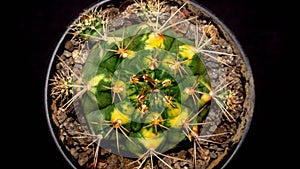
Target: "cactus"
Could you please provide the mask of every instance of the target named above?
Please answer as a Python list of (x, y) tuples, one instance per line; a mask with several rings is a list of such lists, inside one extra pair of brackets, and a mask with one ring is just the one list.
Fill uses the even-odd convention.
[[(227, 138), (233, 135), (232, 131), (211, 131), (211, 125), (216, 127), (221, 123), (237, 123), (240, 113), (236, 108), (232, 98), (239, 94), (233, 89), (242, 82), (235, 78), (226, 78), (230, 76), (239, 77), (239, 69), (226, 60), (239, 56), (229, 49), (219, 49), (214, 46), (221, 38), (217, 27), (212, 23), (202, 23), (198, 16), (188, 11), (189, 1), (183, 2), (178, 1), (178, 6), (173, 6), (167, 1), (151, 0), (147, 1), (135, 0), (122, 12), (116, 13), (113, 7), (103, 9), (103, 5), (98, 5), (85, 12), (69, 27), (66, 44), (71, 44), (68, 49), (71, 56), (66, 58), (67, 54), (56, 54), (57, 64), (49, 84), (51, 90), (53, 117), (54, 122), (59, 126), (59, 117), (65, 114), (72, 114), (78, 117), (79, 129), (65, 129), (73, 140), (85, 139), (77, 144), (84, 145), (82, 150), (91, 152), (89, 158), (83, 162), (78, 162), (80, 166), (87, 168), (98, 168), (102, 157), (99, 149), (104, 149), (125, 158), (132, 159), (124, 168), (131, 167), (142, 168), (146, 167), (155, 168), (155, 159), (162, 163), (166, 168), (173, 168), (172, 164), (168, 163), (168, 159), (189, 163), (190, 168), (197, 168), (197, 159), (204, 158), (205, 151), (202, 147), (203, 142), (215, 144), (223, 144), (210, 138), (214, 137)], [(191, 160), (173, 156), (168, 152), (186, 146), (193, 149)], [(216, 71), (221, 69), (220, 78), (216, 80), (211, 78)], [(184, 34), (182, 28), (189, 28)], [(218, 66), (209, 66), (210, 62)]]

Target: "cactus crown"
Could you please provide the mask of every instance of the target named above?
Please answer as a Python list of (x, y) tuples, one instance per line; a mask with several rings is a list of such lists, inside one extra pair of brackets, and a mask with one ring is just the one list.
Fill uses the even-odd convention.
[[(203, 143), (222, 144), (219, 140), (231, 137), (233, 132), (218, 129), (218, 125), (225, 123), (236, 123), (240, 113), (232, 99), (235, 95), (240, 95), (233, 89), (240, 84), (239, 78), (227, 78), (231, 77), (238, 77), (240, 72), (230, 61), (237, 57), (213, 23), (207, 23), (197, 15), (190, 11), (190, 2), (174, 1), (175, 5), (167, 1), (151, 0), (145, 1), (135, 0), (121, 12), (118, 8), (110, 7), (103, 9), (100, 4), (83, 13), (70, 27), (64, 53), (57, 56), (56, 70), (50, 80), (53, 116), (54, 121), (58, 127), (62, 116), (76, 115), (79, 127), (65, 129), (71, 139), (81, 145), (81, 151), (89, 152), (89, 158), (83, 160), (76, 156), (79, 165), (88, 168), (97, 168), (101, 163), (101, 153), (102, 149), (132, 160), (127, 166), (141, 168), (148, 166), (154, 169), (154, 157), (165, 166), (173, 168), (172, 164), (165, 161), (168, 158), (189, 163), (191, 168), (196, 167), (197, 160), (208, 158), (206, 151), (202, 146)], [(168, 152), (186, 146), (193, 149), (191, 161), (173, 156)], [(222, 43), (228, 47), (222, 47), (217, 44)]]

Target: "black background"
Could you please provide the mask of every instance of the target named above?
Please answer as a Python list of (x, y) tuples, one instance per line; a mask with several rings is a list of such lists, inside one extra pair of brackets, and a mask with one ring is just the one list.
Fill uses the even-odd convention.
[[(288, 154), (281, 154), (279, 143), (280, 140), (276, 129), (281, 127), (278, 108), (280, 104), (276, 88), (278, 73), (281, 66), (281, 57), (287, 54), (283, 48), (285, 44), (288, 21), (288, 16), (279, 10), (281, 9), (286, 10), (284, 5), (273, 1), (270, 3), (258, 0), (245, 0), (241, 1), (233, 0), (203, 0), (198, 2), (200, 2), (221, 20), (234, 34), (244, 50), (251, 64), (254, 77), (256, 96), (255, 110), (250, 129), (242, 145), (239, 150), (226, 168), (227, 169), (273, 168), (275, 166), (279, 167), (282, 160)], [(27, 79), (23, 81), (24, 86), (30, 89), (28, 94), (30, 99), (23, 97), (24, 103), (26, 103), (26, 112), (23, 112), (25, 124), (19, 130), (21, 135), (23, 130), (25, 137), (18, 139), (24, 141), (18, 148), (17, 158), (27, 160), (19, 165), (25, 168), (29, 167), (61, 169), (70, 169), (54, 143), (47, 124), (44, 107), (44, 92), (46, 73), (50, 59), (56, 46), (67, 27), (83, 10), (96, 2), (92, 0), (41, 0), (37, 1), (24, 1), (20, 2), (21, 5), (16, 7), (17, 17), (16, 31), (17, 37), (24, 40), (20, 43), (16, 43), (22, 48), (12, 48), (20, 53), (22, 65), (26, 64), (26, 70), (30, 70), (30, 83)], [(25, 150), (19, 150), (20, 147), (25, 147)]]

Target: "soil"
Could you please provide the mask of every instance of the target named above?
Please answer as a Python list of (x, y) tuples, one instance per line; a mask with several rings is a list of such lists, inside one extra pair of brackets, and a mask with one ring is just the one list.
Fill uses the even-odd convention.
[[(205, 169), (220, 168), (234, 152), (237, 146), (242, 140), (252, 117), (252, 80), (252, 76), (241, 50), (232, 37), (222, 25), (208, 15), (210, 14), (192, 5), (188, 5), (175, 15), (180, 19), (196, 16), (200, 16), (198, 20), (202, 28), (209, 23), (213, 23), (213, 27), (209, 27), (210, 31), (214, 31), (219, 34), (213, 40), (212, 50), (229, 53), (233, 53), (236, 55), (223, 55), (218, 59), (222, 61), (222, 67), (218, 66), (220, 62), (210, 58), (207, 58), (205, 63), (209, 69), (209, 75), (213, 84), (217, 84), (222, 81), (235, 81), (235, 84), (229, 84), (226, 88), (232, 93), (231, 97), (226, 100), (228, 106), (227, 109), (234, 117), (235, 121), (231, 122), (223, 118), (217, 124), (210, 124), (206, 126), (209, 130), (213, 130), (216, 133), (228, 133), (224, 135), (213, 136), (206, 140), (201, 141), (201, 147), (196, 146), (198, 154), (195, 167), (193, 162), (194, 148), (194, 143), (179, 147), (164, 153), (166, 155), (161, 157), (163, 161), (154, 158), (153, 169), (160, 169), (170, 168), (165, 163), (175, 169)], [(95, 151), (97, 151), (96, 143), (89, 147), (91, 142), (95, 141), (95, 137), (79, 137), (78, 133), (83, 133), (89, 130), (84, 115), (79, 114), (75, 111), (76, 105), (66, 111), (61, 111), (60, 107), (62, 103), (62, 99), (53, 99), (49, 96), (49, 110), (53, 126), (57, 138), (63, 147), (64, 151), (76, 167), (81, 168), (103, 168), (114, 169), (125, 168), (123, 169), (138, 167), (139, 163), (128, 165), (138, 159), (127, 158), (113, 153), (108, 149), (99, 148), (98, 162), (96, 166), (94, 164)], [(80, 75), (88, 55), (85, 51), (78, 54), (78, 50), (83, 48), (82, 44), (78, 38), (71, 39), (67, 35), (57, 54), (62, 60), (56, 58), (52, 70), (52, 76), (58, 70), (67, 73), (62, 61), (72, 68), (76, 74)], [(124, 2), (121, 7), (113, 6), (108, 7), (110, 11), (115, 18), (111, 23), (110, 27), (118, 28), (127, 25), (131, 25), (134, 20), (129, 21), (125, 19), (129, 16), (134, 19), (132, 12), (136, 7)], [(193, 24), (183, 23), (175, 27), (174, 31), (187, 37), (194, 38), (195, 27)], [(170, 17), (173, 7), (179, 8), (175, 5), (184, 3), (180, 1), (175, 1), (173, 3), (169, 3), (164, 7), (165, 11)], [(211, 106), (211, 117), (218, 117), (220, 113), (218, 107)], [(142, 168), (151, 168), (150, 162)], [(166, 156), (176, 157), (183, 160), (177, 160)], [(171, 21), (176, 22), (176, 16), (175, 18)], [(137, 16), (136, 21), (140, 21)], [(66, 100), (71, 99), (66, 96)]]

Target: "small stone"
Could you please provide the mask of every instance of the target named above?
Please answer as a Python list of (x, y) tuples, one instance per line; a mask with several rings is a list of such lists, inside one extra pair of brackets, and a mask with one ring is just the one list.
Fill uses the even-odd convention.
[(84, 152), (78, 155), (78, 163), (81, 167), (82, 166), (88, 162), (89, 158), (88, 152)]
[(66, 50), (71, 51), (73, 51), (74, 47), (73, 43), (71, 41), (67, 41), (65, 44), (65, 46), (64, 46)]
[(68, 58), (69, 57), (73, 56), (72, 55), (72, 53), (70, 51), (64, 50), (63, 55)]

